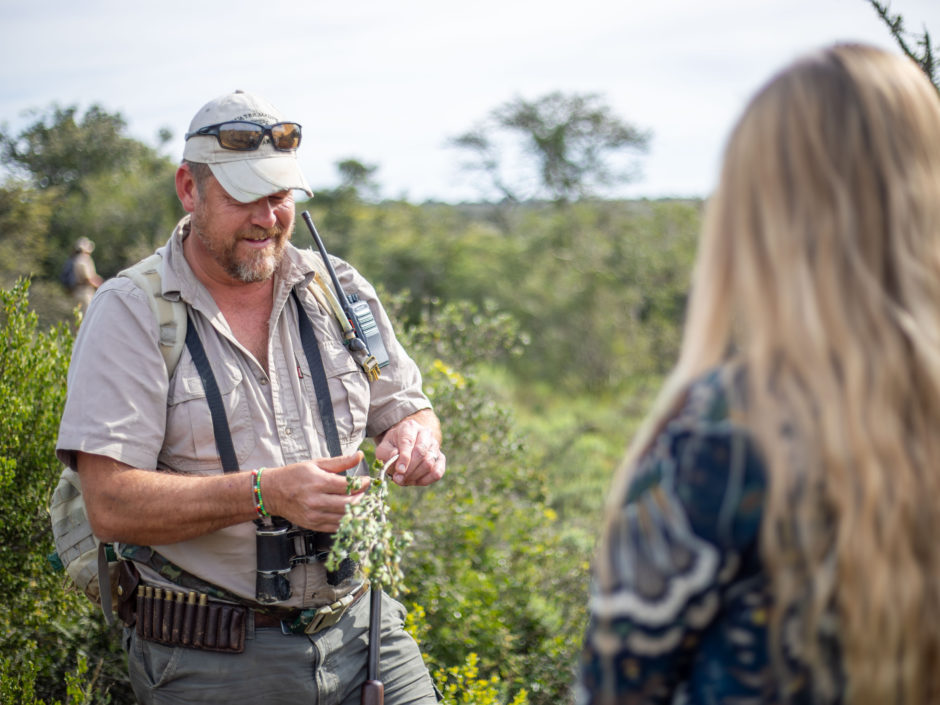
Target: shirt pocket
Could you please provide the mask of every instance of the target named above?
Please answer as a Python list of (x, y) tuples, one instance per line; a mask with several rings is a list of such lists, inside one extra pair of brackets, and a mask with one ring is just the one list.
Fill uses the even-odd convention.
[(356, 362), (343, 346), (337, 349), (324, 351), (323, 361), (331, 398), (339, 439), (344, 452), (358, 448), (365, 436), (370, 394), (369, 384)]
[[(211, 415), (204, 385), (194, 364), (185, 354), (171, 382), (167, 405), (166, 433), (159, 459), (162, 465), (177, 471), (216, 474), (222, 472), (221, 461), (216, 443)], [(222, 403), (236, 456), (240, 466), (244, 464), (255, 446), (255, 436), (252, 426), (246, 384), (241, 370), (236, 366), (224, 362), (213, 366), (213, 373), (222, 399)]]

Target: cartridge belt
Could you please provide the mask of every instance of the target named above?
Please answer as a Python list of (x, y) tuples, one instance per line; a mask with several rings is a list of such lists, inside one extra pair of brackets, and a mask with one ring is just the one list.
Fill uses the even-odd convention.
[(228, 653), (243, 653), (250, 611), (253, 617), (255, 627), (279, 627), (286, 634), (304, 634), (311, 635), (336, 624), (349, 608), (369, 590), (365, 582), (359, 589), (330, 604), (319, 608), (274, 610), (266, 607), (263, 611), (250, 608), (245, 605), (219, 601), (197, 591), (178, 591), (142, 584), (136, 586), (136, 632), (140, 638), (165, 645)]
[(241, 605), (209, 600), (206, 594), (193, 591), (181, 592), (141, 584), (137, 587), (136, 610), (136, 632), (140, 638), (166, 645), (229, 653), (242, 653), (244, 649), (248, 607)]

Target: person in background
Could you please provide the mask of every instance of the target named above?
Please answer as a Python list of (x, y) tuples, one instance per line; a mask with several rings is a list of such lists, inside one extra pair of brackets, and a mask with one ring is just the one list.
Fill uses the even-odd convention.
[[(296, 159), (302, 130), (263, 98), (239, 90), (208, 102), (192, 119), (174, 185), (186, 215), (160, 250), (159, 296), (185, 307), (186, 346), (171, 373), (160, 348), (181, 331), (159, 323), (147, 292), (126, 275), (110, 279), (97, 293), (78, 332), (70, 362), (67, 399), (57, 442), (57, 457), (78, 472), (91, 527), (100, 541), (117, 543), (128, 588), (120, 605), (131, 684), (141, 705), (170, 702), (235, 704), (358, 703), (367, 672), (370, 616), (369, 588), (350, 562), (328, 572), (324, 562), (346, 507), (360, 501), (369, 482), (346, 482), (361, 468), (363, 439), (374, 438), (376, 458), (389, 463), (389, 478), (401, 486), (425, 486), (440, 480), (446, 468), (439, 422), (422, 390), (419, 369), (400, 344), (373, 287), (346, 262), (332, 258), (341, 285), (369, 307), (389, 358), (378, 372), (346, 338), (324, 288), (321, 255), (290, 245), (295, 221), (294, 189), (310, 192)], [(405, 608), (383, 594), (380, 667), (386, 705), (437, 703), (437, 694), (416, 642), (404, 629)]]
[(80, 237), (76, 242), (69, 261), (71, 269), (70, 275), (70, 293), (77, 305), (83, 309), (87, 309), (96, 291), (101, 285), (103, 281), (96, 271), (95, 265), (91, 255), (95, 248), (95, 243), (86, 237)]
[(940, 239), (940, 95), (914, 62), (875, 48), (846, 43), (808, 54), (775, 76), (753, 97), (729, 138), (717, 190), (708, 203), (679, 360), (613, 482), (609, 510), (596, 556), (576, 700), (581, 705), (628, 703), (842, 703), (855, 705), (940, 703)]

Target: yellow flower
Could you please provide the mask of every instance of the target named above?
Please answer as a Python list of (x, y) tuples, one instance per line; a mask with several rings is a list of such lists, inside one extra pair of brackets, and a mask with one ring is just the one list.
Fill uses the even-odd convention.
[(452, 385), (459, 389), (462, 389), (466, 383), (464, 376), (456, 370), (454, 370), (439, 359), (435, 359), (433, 365), (433, 370), (441, 374), (450, 381)]

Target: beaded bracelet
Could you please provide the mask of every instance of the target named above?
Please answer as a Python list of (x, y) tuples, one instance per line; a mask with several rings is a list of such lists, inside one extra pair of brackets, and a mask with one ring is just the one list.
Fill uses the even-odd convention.
[(261, 480), (262, 474), (265, 469), (263, 466), (261, 469), (251, 471), (254, 502), (256, 512), (259, 517), (265, 517), (270, 516), (268, 512), (265, 508), (261, 492)]

